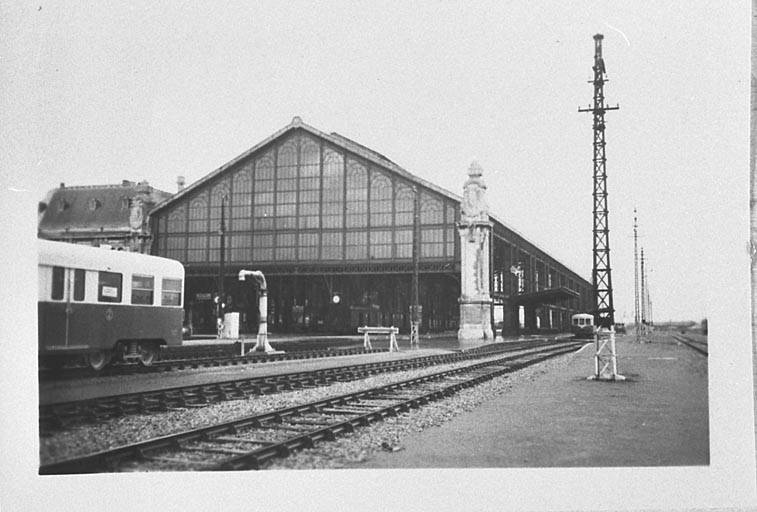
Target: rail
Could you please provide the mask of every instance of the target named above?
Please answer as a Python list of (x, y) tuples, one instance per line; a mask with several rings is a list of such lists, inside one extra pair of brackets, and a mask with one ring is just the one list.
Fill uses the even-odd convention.
[(136, 414), (147, 414), (167, 411), (173, 408), (204, 406), (212, 403), (315, 386), (324, 386), (334, 382), (355, 380), (379, 373), (405, 370), (480, 358), (502, 353), (541, 348), (547, 346), (560, 346), (564, 343), (544, 340), (538, 342), (504, 343), (489, 345), (487, 350), (476, 350), (424, 356), (392, 361), (384, 361), (322, 369), (251, 377), (240, 379), (230, 379), (202, 384), (192, 384), (138, 392), (124, 393), (81, 400), (43, 404), (39, 405), (40, 432), (44, 435), (76, 425)]
[(317, 442), (334, 440), (337, 435), (351, 432), (360, 427), (449, 396), (460, 390), (575, 350), (579, 344), (571, 343), (526, 354), (514, 355), (398, 382), (379, 387), (246, 417), (119, 447), (109, 450), (40, 466), (39, 474), (63, 474), (126, 471), (133, 470), (229, 470), (260, 469), (271, 459), (288, 456), (293, 451), (313, 446)]
[(686, 336), (675, 334), (671, 336), (678, 342), (685, 345), (708, 358), (707, 342), (700, 342)]

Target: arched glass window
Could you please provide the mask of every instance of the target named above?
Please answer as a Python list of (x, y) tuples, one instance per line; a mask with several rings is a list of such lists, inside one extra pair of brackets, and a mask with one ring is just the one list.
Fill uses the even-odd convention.
[(347, 202), (346, 209), (347, 209), (346, 228), (363, 227), (367, 226), (368, 196), (368, 178), (367, 169), (359, 163), (354, 161), (348, 161), (346, 198)]
[(424, 193), (421, 197), (420, 213), (421, 217), (421, 224), (444, 224), (444, 212), (442, 208), (442, 202), (438, 199), (428, 194)]
[[(297, 222), (300, 229), (320, 229), (320, 188), (321, 184), (320, 173), (320, 148), (318, 144), (308, 137), (302, 137), (301, 142), (301, 150), (299, 183), (298, 218)], [(300, 259), (308, 259), (303, 257), (301, 248)], [(312, 255), (312, 250), (308, 248), (307, 253)]]
[(370, 206), (370, 222), (371, 226), (391, 226), (392, 222), (392, 184), (390, 179), (382, 173), (373, 170), (371, 179)]
[(236, 231), (249, 231), (251, 226), (250, 217), (251, 217), (252, 163), (246, 165), (232, 176), (232, 184), (231, 211), (229, 229)]
[(344, 163), (343, 156), (339, 153), (327, 148), (324, 152), (323, 185), (323, 201), (322, 208), (323, 212), (322, 219), (323, 217), (322, 227), (326, 229), (339, 228), (343, 227), (344, 189)]
[(255, 175), (253, 199), (253, 218), (254, 230), (270, 230), (274, 228), (274, 210), (273, 212), (275, 181), (274, 162), (270, 152), (255, 162)]
[(178, 206), (168, 214), (167, 231), (168, 235), (166, 241), (166, 249), (165, 256), (174, 259), (181, 261), (186, 261), (186, 232), (187, 208), (185, 204)]
[(278, 154), (277, 167), (297, 166), (297, 147), (294, 139), (289, 139), (280, 146), (278, 150)]
[(187, 206), (183, 205), (178, 206), (169, 213), (168, 220), (167, 233), (182, 233), (186, 232), (186, 207)]
[(209, 229), (210, 235), (209, 239), (210, 249), (208, 256), (209, 261), (220, 261), (220, 239), (218, 233), (220, 226), (222, 206), (225, 197), (225, 207), (224, 215), (226, 220), (225, 226), (228, 230), (229, 206), (229, 184), (228, 180), (224, 180), (213, 186), (210, 193), (210, 212)]
[(320, 148), (318, 143), (307, 137), (303, 137), (301, 140), (301, 146), (300, 153), (301, 151), (300, 166), (319, 166), (320, 162)]
[[(274, 180), (274, 163), (273, 158), (271, 152), (268, 152), (256, 161), (255, 166), (255, 177), (256, 181), (261, 180)], [(256, 190), (258, 188), (256, 183)]]
[(205, 192), (189, 201), (189, 226), (188, 231), (193, 232), (207, 233), (208, 229), (208, 209), (207, 192)]
[(403, 184), (397, 184), (395, 202), (395, 222), (396, 226), (413, 226), (414, 201), (414, 194), (412, 188)]
[(230, 189), (228, 181), (225, 180), (218, 183), (211, 188), (210, 199), (210, 217), (211, 221), (221, 219), (221, 213), (222, 202), (225, 197), (225, 206), (227, 209), (225, 214), (228, 219), (228, 209), (230, 202), (229, 193)]

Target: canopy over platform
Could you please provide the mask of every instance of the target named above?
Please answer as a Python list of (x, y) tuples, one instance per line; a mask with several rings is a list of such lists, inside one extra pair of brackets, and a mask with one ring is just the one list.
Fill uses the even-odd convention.
[(518, 305), (529, 306), (543, 304), (553, 304), (558, 301), (571, 299), (580, 297), (580, 293), (565, 287), (560, 287), (556, 288), (548, 289), (533, 292), (514, 295), (509, 298), (512, 305)]

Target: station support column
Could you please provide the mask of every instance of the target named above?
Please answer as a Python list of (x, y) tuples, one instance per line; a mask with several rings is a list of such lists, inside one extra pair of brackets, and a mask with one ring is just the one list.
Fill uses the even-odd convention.
[(461, 251), (461, 295), (459, 299), (460, 309), (460, 325), (458, 333), (458, 340), (465, 344), (478, 344), (493, 341), (494, 337), (491, 323), (492, 309), (492, 300), (490, 294), (491, 273), (490, 268), (490, 240), (492, 227), (485, 198), (486, 186), (482, 178), (483, 169), (474, 161), (468, 170), (468, 178), (464, 185), (464, 192), (461, 207), (461, 220), (458, 226)]

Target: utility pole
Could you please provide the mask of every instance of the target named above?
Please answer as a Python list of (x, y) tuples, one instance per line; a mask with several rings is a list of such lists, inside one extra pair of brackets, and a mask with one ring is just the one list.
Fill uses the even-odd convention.
[[(606, 174), (605, 137), (605, 123), (604, 116), (606, 111), (619, 109), (618, 105), (614, 107), (606, 106), (603, 89), (606, 71), (602, 53), (603, 34), (596, 34), (593, 38), (595, 43), (594, 78), (589, 82), (594, 84), (593, 104), (586, 108), (579, 108), (578, 112), (591, 112), (593, 117), (593, 269), (592, 276), (596, 307), (594, 312), (595, 322), (598, 329), (596, 341), (595, 370), (594, 379), (623, 380), (622, 376), (617, 373), (617, 362), (615, 348), (613, 293), (611, 275)], [(609, 330), (609, 336), (605, 339), (605, 333), (600, 332), (603, 328)]]
[(646, 302), (647, 322), (649, 326), (649, 330), (650, 336), (653, 329), (654, 322), (653, 319), (652, 302), (650, 296), (650, 285), (649, 280), (650, 266), (648, 261), (645, 261), (645, 270), (644, 277), (646, 298)]
[(638, 264), (639, 266), (638, 255), (638, 231), (637, 212), (634, 208), (634, 268), (635, 286), (634, 290), (635, 294), (634, 298), (635, 320), (634, 322), (635, 326), (636, 343), (641, 343), (641, 332), (640, 319), (639, 302), (640, 298), (639, 293), (639, 271)]
[(220, 245), (220, 255), (218, 281), (218, 286), (219, 294), (217, 308), (217, 319), (218, 337), (221, 338), (223, 329), (225, 296), (224, 285), (225, 261), (225, 207), (226, 197), (224, 194), (221, 198), (221, 215), (219, 227)]
[(645, 264), (644, 249), (642, 246), (641, 251), (641, 261), (640, 265), (641, 279), (641, 290), (640, 294), (641, 304), (641, 320), (643, 328), (645, 338), (647, 333), (647, 320), (646, 309), (647, 299), (646, 291)]
[(413, 229), (413, 239), (412, 254), (413, 270), (411, 286), (412, 288), (412, 295), (410, 331), (410, 344), (411, 348), (419, 348), (419, 332), (421, 320), (421, 309), (419, 301), (419, 268), (420, 246), (420, 199), (417, 187), (413, 186), (414, 198)]

